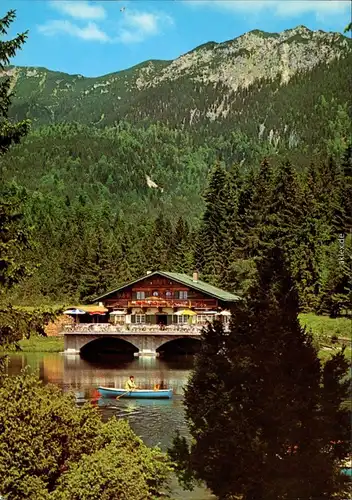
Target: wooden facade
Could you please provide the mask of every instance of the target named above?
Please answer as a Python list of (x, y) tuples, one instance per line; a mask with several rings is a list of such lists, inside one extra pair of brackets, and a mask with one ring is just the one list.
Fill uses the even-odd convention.
[[(193, 279), (189, 276), (163, 272), (154, 272), (103, 296), (98, 298), (99, 303), (108, 309), (110, 314), (114, 315), (114, 322), (126, 324), (133, 323), (157, 324), (166, 326), (175, 323), (185, 323), (186, 321), (195, 323), (200, 322), (199, 319), (205, 320), (205, 316), (230, 308), (232, 304), (231, 297), (234, 301), (238, 298), (204, 283), (198, 281), (198, 276), (194, 274)], [(188, 316), (181, 311), (188, 311), (194, 312)], [(173, 278), (173, 276), (181, 276), (180, 280)], [(212, 293), (207, 294), (207, 287)]]
[(218, 300), (198, 291), (167, 278), (152, 276), (154, 277), (144, 279), (123, 289), (112, 296), (103, 301), (104, 306), (110, 309), (126, 308), (130, 309), (135, 308), (176, 308), (195, 308), (204, 310), (218, 307)]

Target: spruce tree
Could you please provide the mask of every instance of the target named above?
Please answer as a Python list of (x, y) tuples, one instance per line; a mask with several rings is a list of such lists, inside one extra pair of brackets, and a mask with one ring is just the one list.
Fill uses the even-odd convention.
[(250, 204), (244, 215), (244, 223), (245, 231), (242, 246), (245, 258), (255, 258), (261, 255), (263, 251), (267, 248), (270, 240), (271, 232), (268, 223), (269, 211), (272, 199), (274, 176), (273, 169), (267, 159), (264, 159), (260, 166), (260, 169), (254, 177), (254, 187), (253, 192), (250, 197)]
[(189, 226), (186, 220), (180, 217), (177, 222), (174, 229), (173, 240), (170, 250), (170, 256), (169, 260), (171, 265), (170, 270), (181, 273), (191, 274), (194, 269), (193, 262), (193, 244), (191, 237)]
[[(8, 119), (9, 109), (11, 102), (11, 78), (4, 78), (0, 83), (0, 207), (0, 290), (15, 285), (27, 272), (26, 266), (23, 262), (23, 251), (26, 247), (28, 240), (23, 223), (23, 204), (25, 195), (24, 191), (12, 185), (6, 185), (2, 178), (1, 158), (9, 149), (12, 144), (18, 143), (23, 136), (29, 131), (29, 121), (14, 123)], [(0, 71), (5, 72), (10, 60), (23, 45), (28, 33), (23, 33), (11, 40), (4, 41), (0, 39)], [(9, 28), (15, 17), (15, 11), (11, 10), (0, 21), (0, 36), (6, 36)]]
[(329, 314), (330, 317), (335, 318), (345, 313), (350, 307), (352, 296), (352, 281), (351, 277), (352, 255), (352, 238), (349, 234), (345, 239), (343, 234), (341, 240), (330, 246), (327, 250), (327, 257), (324, 266), (325, 275), (322, 281), (316, 309), (319, 314)]
[(147, 259), (148, 265), (150, 266), (150, 270), (154, 271), (159, 270), (165, 270), (168, 266), (170, 253), (170, 249), (172, 242), (172, 228), (170, 222), (161, 211), (154, 221), (151, 232), (148, 236)]
[(227, 237), (228, 229), (226, 226), (227, 218), (227, 200), (226, 196), (227, 184), (227, 174), (225, 168), (218, 162), (210, 172), (208, 186), (204, 196), (205, 204), (205, 210), (202, 218), (195, 250), (195, 266), (201, 273), (204, 280), (215, 285), (220, 285), (222, 275), (225, 267), (223, 245), (223, 241)]
[(248, 300), (233, 309), (230, 332), (226, 334), (220, 321), (210, 325), (203, 333), (201, 350), (196, 360), (195, 367), (185, 391), (185, 408), (192, 440), (189, 451), (185, 441), (178, 437), (170, 453), (173, 460), (177, 460), (179, 477), (189, 483), (190, 475), (204, 482), (221, 499), (240, 498), (244, 500), (283, 500), (294, 499), (317, 500), (346, 497), (346, 483), (350, 480), (339, 472), (338, 464), (351, 452), (350, 435), (350, 410), (340, 405), (348, 396), (349, 381), (345, 379), (348, 364), (343, 355), (337, 354), (322, 367), (311, 338), (300, 325), (298, 319), (298, 296), (286, 261), (281, 250), (275, 248), (268, 251), (258, 267), (258, 283), (251, 289)]
[(342, 207), (343, 221), (342, 225), (341, 232), (346, 232), (352, 231), (352, 143), (346, 149), (341, 166), (343, 178), (342, 179), (342, 186), (341, 190), (340, 199)]
[[(16, 123), (11, 122), (8, 118), (9, 110), (11, 103), (11, 78), (7, 77), (0, 82), (0, 156), (7, 152), (12, 144), (18, 143), (22, 137), (26, 135), (29, 129), (29, 121), (26, 120)], [(18, 35), (14, 39), (5, 41), (0, 39), (0, 72), (6, 71), (11, 59), (15, 56), (17, 51), (21, 49), (27, 37), (27, 32)], [(11, 24), (15, 20), (16, 15), (14, 10), (10, 10), (0, 21), (0, 37), (6, 36)]]
[(233, 267), (234, 263), (239, 256), (238, 249), (241, 239), (241, 230), (238, 212), (239, 199), (243, 182), (240, 173), (239, 165), (234, 165), (229, 171), (227, 176), (224, 197), (225, 207), (222, 240), (222, 251), (223, 265), (219, 279), (219, 283), (222, 288), (230, 290), (238, 289), (239, 283)]
[(26, 252), (29, 247), (29, 236), (24, 219), (23, 206), (26, 199), (26, 191), (15, 185), (6, 185), (2, 187), (0, 205), (0, 298), (3, 293), (15, 285), (24, 277), (30, 273), (30, 267), (26, 259)]

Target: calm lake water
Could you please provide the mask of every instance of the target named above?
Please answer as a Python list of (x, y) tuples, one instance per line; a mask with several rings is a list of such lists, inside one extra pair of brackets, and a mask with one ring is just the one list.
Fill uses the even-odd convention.
[[(67, 355), (55, 353), (23, 353), (10, 355), (9, 373), (13, 375), (18, 374), (28, 364), (32, 370), (36, 370), (43, 381), (53, 383), (61, 387), (65, 391), (71, 390), (75, 393), (77, 404), (82, 404), (87, 401), (97, 402), (104, 421), (114, 415), (120, 418), (126, 418), (136, 433), (149, 445), (159, 445), (164, 451), (169, 446), (177, 428), (184, 435), (188, 435), (183, 406), (183, 388), (186, 383), (193, 364), (193, 357), (184, 357), (171, 361), (146, 357), (142, 358), (135, 358), (130, 361), (91, 362), (81, 359), (79, 355)], [(144, 388), (153, 388), (154, 385), (163, 381), (166, 386), (172, 388), (175, 396), (170, 400), (130, 400), (122, 398), (118, 401), (111, 399), (99, 399), (96, 390), (98, 386), (123, 387), (127, 378), (133, 374), (137, 385)], [(176, 500), (209, 500), (215, 498), (204, 489), (200, 488), (192, 492), (183, 491), (174, 480), (172, 487), (172, 498)]]

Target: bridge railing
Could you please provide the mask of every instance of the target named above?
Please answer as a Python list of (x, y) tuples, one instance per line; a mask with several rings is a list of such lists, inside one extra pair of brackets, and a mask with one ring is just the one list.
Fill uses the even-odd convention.
[[(105, 323), (92, 324), (84, 323), (78, 324), (65, 325), (62, 333), (67, 334), (71, 333), (74, 334), (81, 333), (90, 334), (102, 334), (106, 333), (117, 334), (124, 334), (143, 333), (147, 334), (149, 333), (154, 334), (156, 333), (161, 334), (161, 333), (200, 334), (205, 324), (190, 325), (186, 324), (174, 324), (165, 326), (163, 325), (156, 325), (136, 324), (124, 325)], [(224, 330), (227, 330), (226, 325)]]
[(62, 333), (66, 334), (73, 333), (85, 333), (89, 334), (110, 333), (128, 334), (137, 333), (170, 333), (174, 332), (183, 333), (201, 333), (203, 325), (181, 325), (181, 324), (162, 326), (164, 325), (150, 325), (140, 324), (122, 325), (106, 323), (92, 324), (85, 324), (76, 324), (64, 325)]

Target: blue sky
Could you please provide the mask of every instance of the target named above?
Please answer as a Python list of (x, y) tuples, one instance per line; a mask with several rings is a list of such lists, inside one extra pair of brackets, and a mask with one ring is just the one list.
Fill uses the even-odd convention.
[(97, 76), (127, 68), (149, 59), (173, 59), (203, 43), (210, 41), (220, 42), (234, 38), (254, 29), (276, 32), (303, 24), (313, 30), (342, 31), (351, 18), (350, 2), (334, 0), (229, 0), (126, 0), (89, 1), (85, 0), (1, 0), (1, 16), (11, 9), (17, 10), (17, 18), (10, 31), (10, 35), (29, 29), (29, 38), (23, 49), (12, 62), (17, 65), (30, 66), (42, 66), (53, 70), (88, 76)]

